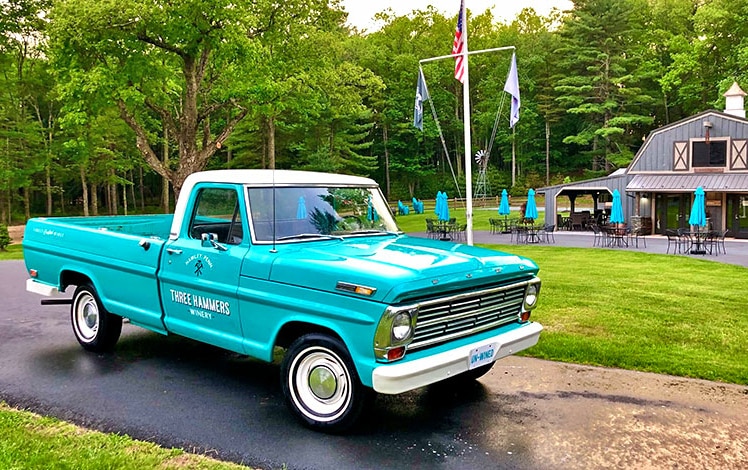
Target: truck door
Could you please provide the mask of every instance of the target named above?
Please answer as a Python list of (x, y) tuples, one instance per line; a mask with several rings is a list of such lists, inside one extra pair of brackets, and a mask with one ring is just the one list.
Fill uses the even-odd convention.
[(160, 288), (164, 313), (164, 323), (170, 332), (230, 350), (242, 353), (242, 335), (237, 298), (238, 284), (242, 261), (249, 247), (247, 233), (245, 201), (239, 189), (231, 185), (196, 185), (191, 204), (186, 208), (185, 221), (177, 239), (168, 242), (163, 251), (160, 275)]

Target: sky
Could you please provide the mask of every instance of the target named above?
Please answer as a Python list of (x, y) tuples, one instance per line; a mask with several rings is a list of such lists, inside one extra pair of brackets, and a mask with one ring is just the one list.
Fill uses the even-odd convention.
[[(424, 10), (428, 5), (432, 5), (446, 16), (456, 16), (460, 6), (460, 0), (341, 0), (341, 4), (349, 14), (348, 20), (351, 25), (363, 30), (375, 30), (380, 26), (372, 18), (377, 13), (391, 8), (397, 16), (407, 15), (414, 10)], [(468, 9), (477, 14), (491, 8), (495, 18), (509, 23), (523, 8), (532, 7), (539, 15), (546, 15), (554, 6), (561, 10), (572, 9), (572, 0), (466, 0), (466, 5)]]

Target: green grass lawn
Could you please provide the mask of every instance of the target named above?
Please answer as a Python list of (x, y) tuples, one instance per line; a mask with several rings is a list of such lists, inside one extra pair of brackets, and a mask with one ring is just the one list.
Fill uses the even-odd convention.
[(0, 469), (75, 469), (79, 470), (118, 469), (130, 469), (134, 470), (158, 468), (169, 469), (196, 469), (217, 470), (244, 469), (248, 467), (213, 460), (205, 457), (187, 453), (178, 449), (165, 449), (151, 443), (133, 440), (126, 436), (89, 431), (52, 418), (42, 417), (28, 412), (12, 409), (0, 401)]
[(5, 260), (19, 259), (23, 259), (22, 246), (21, 244), (14, 244), (7, 246), (5, 250), (0, 250), (0, 261)]
[(745, 299), (740, 285), (748, 276), (747, 268), (702, 259), (628, 251), (600, 250), (546, 246), (491, 245), (489, 247), (531, 257), (540, 267), (540, 276), (543, 282), (539, 305), (532, 318), (545, 326), (538, 345), (526, 351), (525, 355), (552, 360), (647, 371), (748, 385), (748, 310), (744, 309)]
[[(396, 220), (399, 228), (406, 233), (421, 232), (426, 232), (425, 218), (436, 218), (432, 208), (427, 206), (425, 210), (424, 214), (413, 214), (397, 216)], [(477, 231), (481, 230), (486, 231), (490, 230), (489, 218), (502, 219), (504, 218), (498, 214), (496, 207), (488, 208), (474, 207), (473, 212), (473, 230)], [(457, 219), (458, 224), (462, 224), (466, 223), (465, 209), (450, 207), (450, 216)], [(519, 220), (519, 211), (513, 211), (508, 217), (508, 221)], [(539, 212), (539, 218), (535, 223), (540, 225), (544, 224), (544, 212)]]

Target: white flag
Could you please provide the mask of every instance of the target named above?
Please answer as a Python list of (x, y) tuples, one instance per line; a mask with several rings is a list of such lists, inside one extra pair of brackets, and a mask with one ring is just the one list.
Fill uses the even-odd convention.
[(505, 85), (504, 90), (512, 96), (510, 115), (509, 120), (510, 124), (510, 128), (513, 128), (519, 119), (520, 101), (520, 95), (518, 78), (516, 60), (516, 56), (513, 52), (509, 73)]

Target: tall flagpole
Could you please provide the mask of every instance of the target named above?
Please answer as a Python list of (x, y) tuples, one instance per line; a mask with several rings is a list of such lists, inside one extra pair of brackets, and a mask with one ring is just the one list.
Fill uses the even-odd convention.
[(471, 135), (470, 118), (469, 85), (468, 41), (468, 32), (466, 10), (465, 2), (461, 2), (461, 14), (464, 22), (462, 35), (464, 35), (464, 47), (462, 52), (464, 64), (463, 101), (464, 137), (465, 153), (464, 157), (465, 161), (466, 197), (466, 243), (473, 246), (473, 231), (472, 178)]

